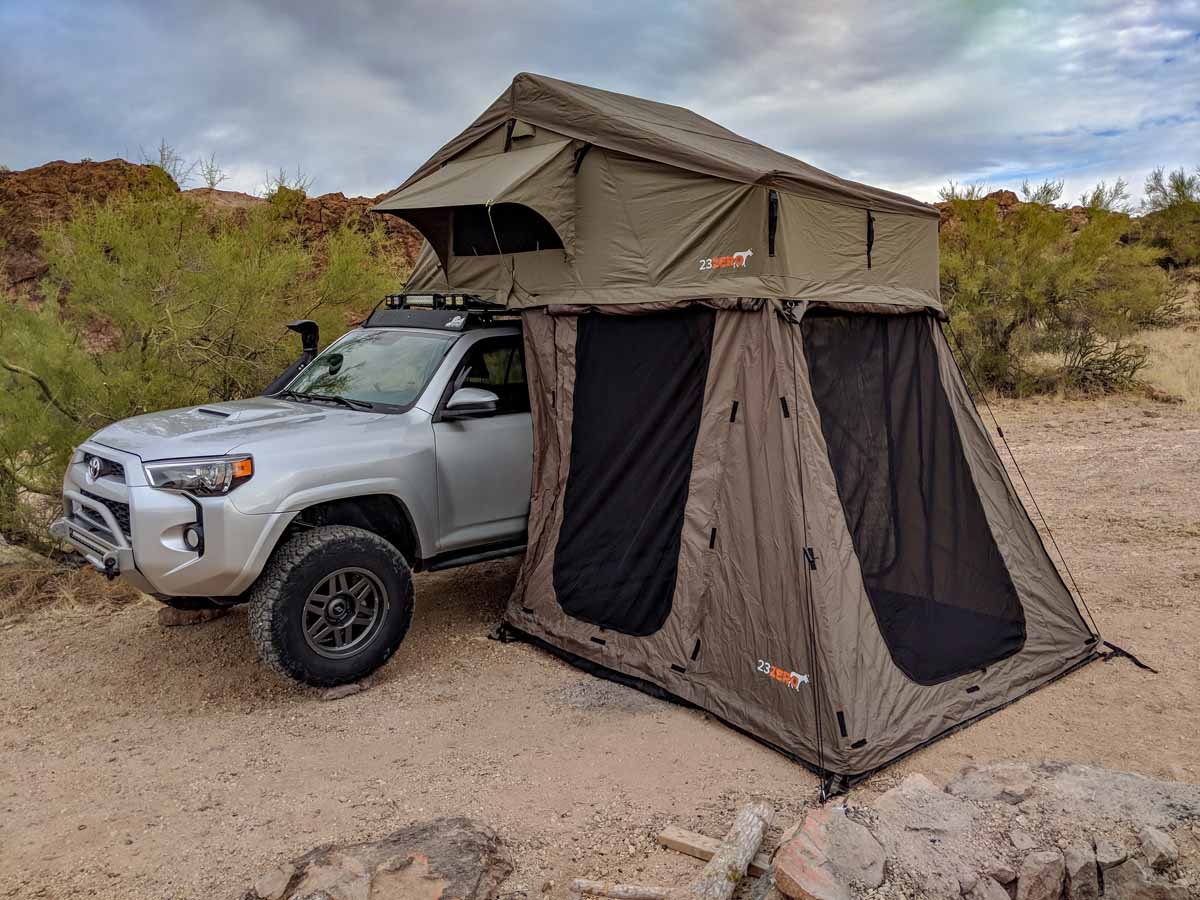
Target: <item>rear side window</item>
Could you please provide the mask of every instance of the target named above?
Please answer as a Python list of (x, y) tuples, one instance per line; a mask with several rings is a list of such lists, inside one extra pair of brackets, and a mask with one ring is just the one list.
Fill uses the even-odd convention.
[(1017, 593), (989, 526), (963, 450), (954, 416), (942, 384), (929, 323), (925, 316), (817, 315), (805, 317), (802, 328), (810, 381), (839, 494), (875, 617), (894, 662), (911, 679), (922, 684), (938, 684), (1012, 655), (1025, 644), (1025, 618)]
[(670, 614), (675, 587), (684, 518), (707, 377), (715, 317), (711, 309), (697, 308), (647, 315), (621, 316), (591, 314), (580, 318), (577, 337), (570, 465), (565, 490), (563, 520), (555, 553), (553, 579), (558, 602), (567, 615), (629, 635), (646, 636), (659, 630)]

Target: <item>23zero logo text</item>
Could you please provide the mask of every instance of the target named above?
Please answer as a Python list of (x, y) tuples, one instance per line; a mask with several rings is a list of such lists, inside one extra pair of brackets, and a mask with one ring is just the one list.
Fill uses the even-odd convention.
[(809, 684), (809, 676), (777, 667), (765, 660), (759, 659), (757, 662), (756, 671), (790, 687), (795, 691), (799, 691), (800, 684)]

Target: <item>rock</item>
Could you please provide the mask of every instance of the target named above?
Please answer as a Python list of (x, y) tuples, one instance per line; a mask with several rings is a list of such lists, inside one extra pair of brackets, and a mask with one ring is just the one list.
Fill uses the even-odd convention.
[(279, 879), (269, 872), (242, 896), (246, 900), (303, 900), (314, 897), (328, 897), (342, 900), (404, 900), (440, 897), (467, 900), (490, 900), (495, 897), (500, 884), (512, 873), (512, 866), (500, 840), (491, 829), (465, 818), (445, 818), (404, 828), (380, 840), (355, 844), (327, 845), (316, 848), (291, 862), (292, 872), (281, 894), (263, 895), (259, 889), (275, 890)]
[(960, 876), (959, 881), (960, 890), (963, 895), (968, 894), (975, 886), (979, 880), (979, 876), (974, 873), (969, 873)]
[(1021, 852), (1025, 852), (1034, 849), (1037, 845), (1037, 841), (1027, 832), (1021, 829), (1017, 828), (1011, 831), (1009, 837), (1014, 848)]
[(968, 900), (1010, 900), (1009, 894), (999, 882), (987, 875), (978, 879), (974, 886), (969, 891), (964, 893), (964, 897)]
[(1104, 900), (1187, 900), (1189, 891), (1186, 886), (1155, 880), (1150, 872), (1146, 871), (1137, 860), (1132, 858), (1104, 872)]
[(911, 879), (918, 889), (918, 896), (932, 900), (961, 897), (961, 880), (979, 872), (985, 872), (1002, 863), (995, 852), (977, 839), (977, 824), (983, 812), (978, 805), (942, 790), (922, 775), (914, 774), (907, 777), (896, 787), (884, 793), (874, 803), (878, 821), (873, 830), (894, 865)]
[(846, 817), (844, 806), (827, 806), (810, 811), (794, 838), (776, 852), (772, 869), (776, 885), (785, 895), (806, 900), (830, 900), (850, 897), (849, 883), (853, 881), (869, 888), (875, 888), (882, 884), (885, 855), (883, 848), (864, 826)]
[(1023, 802), (1033, 793), (1035, 786), (1034, 777), (1028, 765), (1012, 764), (998, 764), (984, 767), (967, 767), (945, 789), (948, 793), (978, 802), (1002, 802), (1015, 805)]
[(1066, 877), (1066, 900), (1096, 900), (1100, 895), (1099, 872), (1094, 851), (1091, 846), (1083, 845), (1068, 846), (1063, 852)]
[(37, 284), (49, 269), (42, 250), (41, 230), (48, 225), (70, 219), (81, 198), (100, 204), (131, 189), (146, 188), (173, 192), (178, 188), (162, 170), (154, 166), (134, 164), (118, 159), (101, 162), (88, 161), (76, 163), (57, 161), (19, 171), (0, 171), (0, 289), (7, 287), (35, 302), (41, 299)]
[(356, 694), (365, 690), (365, 686), (360, 682), (346, 684), (340, 685), (327, 689), (321, 693), (320, 698), (323, 701), (335, 701)]
[(197, 625), (216, 619), (225, 615), (229, 610), (222, 609), (179, 610), (172, 607), (164, 606), (158, 610), (158, 621), (161, 626), (170, 627)]
[(1121, 864), (1128, 858), (1128, 852), (1121, 846), (1106, 840), (1098, 840), (1095, 846), (1095, 855), (1097, 864), (1102, 871)]
[(1149, 826), (1144, 826), (1139, 832), (1138, 836), (1142, 852), (1148, 864), (1156, 871), (1163, 871), (1178, 862), (1179, 854), (1177, 846), (1170, 836), (1159, 829)]
[(290, 882), (297, 869), (294, 864), (288, 863), (266, 873), (256, 880), (252, 888), (253, 894), (261, 900), (281, 900), (284, 896)]
[(1008, 863), (1003, 861), (997, 861), (985, 869), (985, 874), (1001, 884), (1006, 885), (1012, 883), (1017, 879), (1018, 873), (1016, 869)]
[(782, 847), (776, 855), (776, 860), (773, 866), (774, 886), (781, 894), (794, 900), (852, 900), (852, 894), (849, 886), (838, 878), (827, 865), (807, 866), (794, 860), (781, 863), (779, 859), (785, 855)]
[(1058, 900), (1063, 890), (1065, 871), (1063, 854), (1056, 850), (1034, 852), (1027, 856), (1020, 867), (1017, 884), (1016, 900)]

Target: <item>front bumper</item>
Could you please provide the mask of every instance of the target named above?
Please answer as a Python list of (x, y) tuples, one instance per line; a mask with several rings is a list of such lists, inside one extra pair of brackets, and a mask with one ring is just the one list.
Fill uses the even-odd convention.
[[(74, 548), (99, 572), (125, 578), (143, 592), (175, 596), (238, 596), (255, 581), (293, 513), (244, 514), (226, 497), (197, 498), (148, 486), (139, 457), (89, 442), (79, 447), (66, 474), (63, 487), (64, 515), (51, 526), (51, 532)], [(89, 481), (83, 459), (89, 454), (121, 464), (123, 473)], [(203, 533), (203, 546), (190, 550), (184, 540), (184, 529), (197, 525)]]

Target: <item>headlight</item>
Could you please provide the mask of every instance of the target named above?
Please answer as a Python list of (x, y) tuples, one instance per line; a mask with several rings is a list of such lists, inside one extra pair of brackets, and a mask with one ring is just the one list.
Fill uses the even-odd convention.
[(149, 484), (155, 488), (205, 495), (224, 495), (253, 475), (253, 460), (248, 456), (174, 460), (145, 463), (144, 470)]

